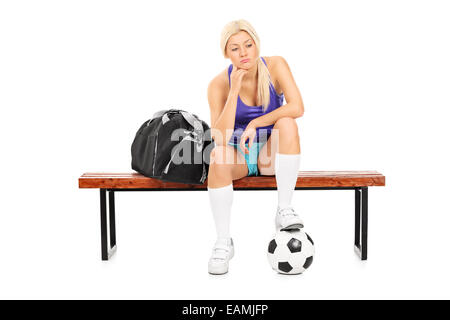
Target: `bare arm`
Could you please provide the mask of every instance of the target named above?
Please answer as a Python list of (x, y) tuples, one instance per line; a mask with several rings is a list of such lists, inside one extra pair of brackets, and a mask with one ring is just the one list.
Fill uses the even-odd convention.
[(241, 85), (243, 76), (248, 72), (243, 69), (237, 69), (233, 64), (233, 69), (230, 75), (230, 88), (227, 96), (226, 92), (228, 90), (226, 82), (221, 82), (220, 78), (216, 78), (212, 80), (208, 87), (208, 98), (211, 114), (211, 135), (217, 145), (227, 145), (233, 133), (234, 129), (237, 104), (237, 100)]
[(224, 88), (215, 78), (208, 86), (208, 99), (210, 107), (211, 119), (211, 135), (217, 145), (226, 145), (231, 137), (234, 129), (238, 94), (235, 90), (230, 90), (227, 97)]
[(304, 107), (302, 97), (293, 76), (289, 66), (285, 59), (280, 56), (274, 56), (273, 60), (275, 64), (275, 68), (282, 92), (284, 92), (287, 103), (271, 112), (257, 118), (253, 120), (256, 127), (262, 127), (274, 124), (279, 119), (283, 117), (290, 117), (294, 118), (302, 117), (304, 113)]

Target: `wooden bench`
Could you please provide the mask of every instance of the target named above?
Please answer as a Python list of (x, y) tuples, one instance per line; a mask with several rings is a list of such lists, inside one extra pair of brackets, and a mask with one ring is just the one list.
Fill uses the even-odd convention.
[[(195, 185), (163, 182), (157, 179), (149, 178), (137, 173), (85, 173), (79, 179), (79, 188), (93, 188), (100, 189), (101, 244), (102, 260), (108, 260), (114, 253), (116, 249), (115, 202), (115, 191), (207, 191), (207, 179), (203, 185)], [(355, 190), (355, 251), (363, 261), (367, 259), (368, 206), (368, 187), (375, 186), (385, 186), (385, 176), (376, 171), (299, 171), (298, 178), (295, 190)], [(259, 190), (276, 190), (277, 188), (275, 176), (252, 176), (233, 181), (234, 191)], [(108, 234), (110, 239), (108, 245)], [(106, 196), (108, 192), (108, 202)]]

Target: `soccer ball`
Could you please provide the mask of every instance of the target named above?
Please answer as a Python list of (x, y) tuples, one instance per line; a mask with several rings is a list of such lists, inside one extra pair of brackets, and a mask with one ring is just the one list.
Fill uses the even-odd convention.
[(272, 269), (283, 274), (299, 274), (304, 272), (312, 263), (315, 250), (313, 241), (309, 235), (300, 229), (293, 230), (278, 231), (270, 242), (268, 246), (267, 256)]

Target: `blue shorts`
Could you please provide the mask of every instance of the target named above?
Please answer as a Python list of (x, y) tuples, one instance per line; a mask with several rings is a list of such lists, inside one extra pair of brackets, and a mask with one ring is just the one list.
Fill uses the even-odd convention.
[(257, 164), (258, 156), (260, 152), (261, 149), (267, 141), (263, 142), (253, 142), (253, 143), (250, 149), (249, 148), (248, 146), (248, 142), (245, 143), (246, 148), (249, 150), (249, 154), (245, 154), (242, 149), (241, 151), (240, 144), (230, 142), (227, 144), (237, 148), (239, 152), (243, 155), (244, 155), (246, 163), (248, 168), (248, 172), (247, 176), (256, 176), (260, 175)]

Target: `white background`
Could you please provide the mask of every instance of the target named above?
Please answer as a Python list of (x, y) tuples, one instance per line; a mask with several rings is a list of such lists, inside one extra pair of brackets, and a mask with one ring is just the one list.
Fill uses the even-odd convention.
[[(448, 136), (450, 68), (449, 5), (444, 1), (89, 1), (1, 1), (0, 6), (0, 88), (2, 165), (0, 228), (0, 299), (30, 298), (221, 299), (287, 299), (450, 298)], [(376, 170), (386, 175), (386, 187), (369, 188), (369, 221), (368, 260), (362, 263), (353, 251), (354, 195), (352, 191), (295, 191), (293, 203), (303, 217), (307, 231), (316, 243), (316, 259), (303, 275), (285, 276), (272, 272), (266, 257), (266, 247), (273, 234), (277, 192), (235, 192), (231, 225), (236, 252), (226, 276), (208, 275), (207, 264), (216, 235), (207, 192), (122, 192), (116, 194), (117, 254), (108, 262), (100, 261), (99, 189), (78, 189), (78, 177), (85, 172), (132, 172), (130, 147), (138, 127), (157, 110), (173, 107), (185, 108), (210, 123), (206, 91), (209, 81), (232, 63), (221, 56), (219, 35), (226, 22), (242, 18), (248, 20), (260, 35), (262, 56), (281, 55), (287, 60), (304, 100), (305, 115), (298, 119), (302, 152), (301, 170)]]

